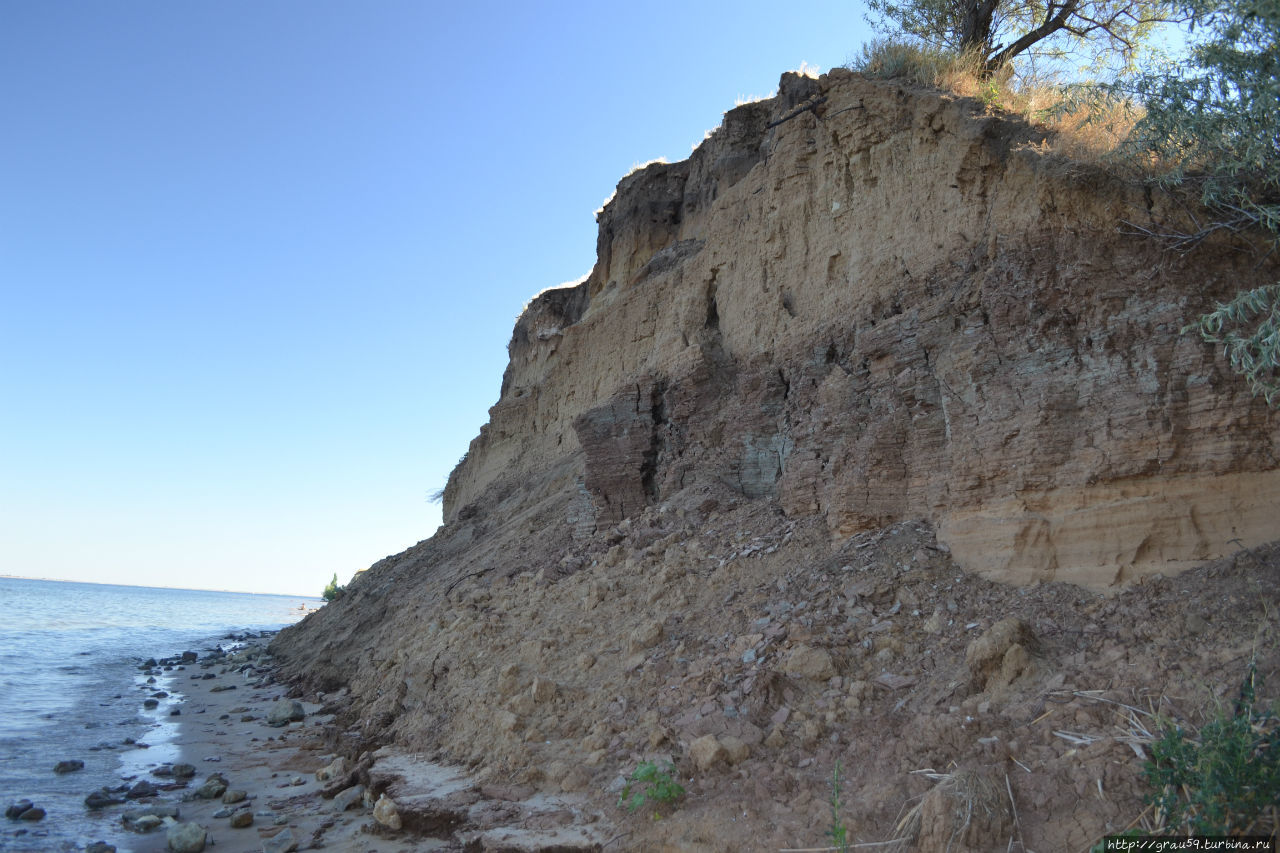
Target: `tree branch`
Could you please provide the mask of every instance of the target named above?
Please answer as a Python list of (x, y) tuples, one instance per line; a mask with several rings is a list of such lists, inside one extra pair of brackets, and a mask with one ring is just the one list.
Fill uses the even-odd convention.
[(995, 70), (1033, 45), (1067, 26), (1071, 15), (1075, 13), (1079, 6), (1079, 0), (1068, 0), (1060, 6), (1051, 2), (1046, 9), (1046, 18), (1044, 22), (992, 56), (985, 64), (986, 70)]

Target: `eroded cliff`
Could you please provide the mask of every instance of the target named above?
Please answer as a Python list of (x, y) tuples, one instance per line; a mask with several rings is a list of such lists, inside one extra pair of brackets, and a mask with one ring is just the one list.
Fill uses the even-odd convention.
[[(1050, 843), (1087, 844), (1137, 800), (1136, 771), (1111, 753), (1067, 757), (1041, 723), (1047, 696), (1060, 696), (1079, 728), (1110, 724), (1081, 690), (1149, 691), (1231, 677), (1241, 644), (1276, 620), (1265, 608), (1188, 647), (1183, 627), (1218, 599), (1267, 604), (1277, 597), (1275, 554), (1254, 548), (1280, 536), (1280, 421), (1226, 369), (1218, 354), (1178, 329), (1215, 300), (1278, 273), (1235, 245), (1207, 242), (1186, 256), (1125, 233), (1121, 223), (1164, 227), (1185, 214), (1169, 199), (1046, 152), (1044, 131), (951, 96), (836, 72), (819, 79), (784, 74), (777, 98), (737, 107), (686, 162), (650, 165), (624, 178), (600, 214), (596, 266), (583, 284), (539, 294), (516, 323), (499, 400), (445, 489), (445, 526), (431, 539), (359, 576), (346, 596), (282, 635), (274, 646), (298, 682), (323, 691), (346, 686), (352, 747), (386, 739), (472, 766), (477, 775), (566, 790), (605, 791), (640, 758), (668, 754), (697, 781), (699, 800), (660, 827), (637, 825), (632, 849), (758, 849), (741, 838), (787, 842), (821, 810), (823, 780), (841, 755), (858, 793), (856, 824), (867, 839), (892, 833), (892, 812), (920, 789), (908, 772), (928, 766), (1028, 767), (1020, 832)], [(1080, 803), (1075, 790), (1097, 772), (1118, 792), (1108, 808)], [(1195, 568), (1206, 598), (1179, 596), (1167, 578), (1217, 558), (1216, 576)], [(706, 736), (728, 747), (708, 760), (690, 745)], [(994, 665), (973, 647), (1000, 646)]]

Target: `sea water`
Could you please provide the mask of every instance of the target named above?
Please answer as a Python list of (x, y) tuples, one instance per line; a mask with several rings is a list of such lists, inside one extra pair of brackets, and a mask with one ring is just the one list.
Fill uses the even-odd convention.
[[(31, 823), (0, 819), (0, 851), (74, 851), (100, 839), (116, 845), (122, 853), (138, 841), (120, 826), (120, 806), (93, 812), (84, 807), (84, 796), (100, 787), (118, 785), (132, 777), (147, 778), (145, 770), (160, 761), (173, 761), (177, 754), (166, 745), (177, 719), (170, 714), (180, 696), (182, 674), (148, 685), (138, 663), (194, 649), (202, 655), (233, 633), (273, 630), (294, 622), (322, 603), (314, 598), (0, 578), (0, 809), (26, 797), (49, 813), (43, 821)], [(154, 689), (174, 694), (155, 709), (144, 709), (143, 701)], [(61, 760), (84, 760), (84, 770), (58, 775), (52, 769)], [(130, 739), (150, 746), (149, 750), (125, 742)]]

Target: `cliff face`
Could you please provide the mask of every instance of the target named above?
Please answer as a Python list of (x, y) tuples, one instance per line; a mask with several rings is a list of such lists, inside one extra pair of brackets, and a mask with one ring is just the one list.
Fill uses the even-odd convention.
[[(499, 400), (445, 489), (445, 525), (433, 538), (362, 573), (342, 598), (283, 633), (272, 647), (302, 689), (348, 688), (338, 743), (355, 758), (380, 741), (468, 764), (478, 780), (518, 781), (543, 790), (592, 792), (612, 820), (615, 780), (643, 759), (674, 760), (693, 791), (688, 805), (662, 822), (632, 821), (627, 849), (731, 850), (811, 846), (828, 818), (825, 792), (836, 759), (848, 773), (852, 827), (863, 841), (891, 836), (904, 802), (924, 794), (921, 767), (1008, 774), (1026, 844), (1035, 849), (1081, 849), (1141, 811), (1140, 762), (1116, 739), (1109, 701), (1142, 705), (1238, 686), (1240, 649), (1280, 628), (1280, 554), (1254, 547), (1280, 537), (1280, 422), (1208, 348), (1178, 329), (1217, 299), (1280, 274), (1231, 244), (1206, 242), (1190, 255), (1172, 255), (1121, 223), (1157, 230), (1181, 221), (1177, 204), (1044, 151), (1044, 132), (961, 99), (835, 72), (818, 80), (785, 74), (777, 98), (736, 108), (686, 162), (651, 165), (624, 178), (599, 216), (598, 262), (585, 283), (536, 296), (516, 323)], [(965, 849), (1006, 849), (1007, 821)], [(1099, 748), (1065, 749), (1062, 728), (1098, 738)], [(1274, 642), (1261, 651), (1259, 673), (1280, 669)]]
[(874, 85), (835, 73), (821, 81), (788, 75), (778, 98), (737, 108), (687, 162), (650, 166), (627, 177), (601, 213), (597, 264), (587, 283), (538, 297), (517, 324), (500, 400), (446, 493), (446, 520), (556, 463), (576, 456), (597, 524), (604, 527), (684, 492), (721, 486), (746, 498), (771, 498), (792, 518), (821, 516), (835, 540), (904, 519), (927, 518), (962, 566), (1014, 584), (1057, 579), (1099, 587), (1177, 570), (1277, 536), (1280, 437), (1274, 416), (1248, 397), (1210, 349), (1177, 330), (1212, 299), (1257, 276), (1254, 259), (1221, 246), (1181, 259), (1142, 239), (1117, 233), (1122, 220), (1147, 224), (1172, 215), (1140, 191), (1041, 155), (1035, 129), (976, 113), (972, 102)]

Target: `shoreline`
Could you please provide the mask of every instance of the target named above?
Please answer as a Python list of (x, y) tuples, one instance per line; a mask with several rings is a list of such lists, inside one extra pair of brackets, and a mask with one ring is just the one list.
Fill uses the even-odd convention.
[[(324, 751), (325, 732), (334, 714), (320, 714), (320, 704), (287, 699), (288, 687), (276, 682), (266, 647), (277, 632), (263, 632), (254, 636), (240, 636), (227, 653), (209, 652), (192, 661), (173, 664), (174, 657), (156, 662), (174, 665), (166, 674), (175, 728), (166, 745), (172, 748), (141, 765), (130, 785), (145, 781), (162, 788), (155, 797), (119, 806), (121, 820), (135, 828), (153, 827), (134, 836), (128, 849), (134, 853), (167, 853), (175, 827), (187, 826), (192, 850), (200, 848), (197, 839), (203, 830), (205, 848), (224, 853), (252, 853), (325, 848), (390, 853), (404, 846), (362, 832), (362, 822), (353, 814), (335, 814), (334, 804), (321, 796), (324, 783), (316, 775), (336, 757)], [(272, 711), (300, 705), (303, 717), (272, 726)]]
[[(56, 848), (91, 853), (274, 853), (323, 849), (369, 853), (416, 853), (420, 851), (506, 851), (510, 853), (600, 850), (627, 836), (584, 795), (542, 793), (528, 786), (477, 781), (460, 768), (441, 765), (388, 746), (340, 757), (331, 746), (344, 740), (335, 721), (345, 702), (346, 690), (302, 700), (289, 698), (290, 686), (276, 680), (277, 667), (266, 649), (278, 631), (232, 634), (203, 652), (179, 651), (138, 663), (133, 677), (139, 720), (149, 726), (138, 741), (129, 737), (109, 787), (86, 793), (84, 807), (103, 830), (94, 841)], [(88, 798), (98, 796), (97, 807), (89, 808)]]

